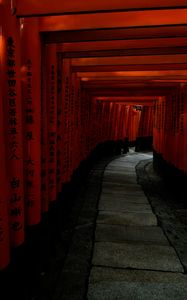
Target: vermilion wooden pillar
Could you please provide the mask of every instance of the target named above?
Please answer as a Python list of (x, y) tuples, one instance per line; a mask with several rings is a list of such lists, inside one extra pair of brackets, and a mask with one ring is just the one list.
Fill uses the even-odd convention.
[(62, 66), (63, 62), (62, 54), (59, 52), (58, 51), (58, 44), (57, 46), (57, 190), (58, 194), (61, 190), (62, 188), (62, 174), (63, 168), (62, 170), (63, 151), (62, 146), (63, 148), (63, 142), (62, 144), (63, 138), (63, 121), (62, 102), (62, 90), (63, 70)]
[[(5, 130), (3, 122), (4, 121), (3, 116), (4, 116), (3, 107), (3, 99), (2, 90), (0, 87), (0, 146), (1, 144), (0, 151), (0, 164), (1, 168), (0, 173), (0, 193), (1, 197), (0, 204), (0, 270), (4, 269), (8, 264), (9, 262), (10, 251), (9, 244), (9, 233), (8, 210), (8, 200), (9, 194), (8, 185), (8, 181), (5, 162), (6, 161), (5, 156), (5, 148), (4, 150), (5, 141), (4, 136)], [(5, 38), (2, 34), (2, 20), (3, 16), (2, 11), (2, 7), (0, 3), (0, 71), (2, 75), (3, 52), (5, 51), (4, 46), (5, 48)], [(2, 76), (0, 76), (0, 85), (2, 88), (3, 84)]]
[(56, 177), (57, 171), (57, 58), (56, 45), (52, 44), (50, 45), (46, 45), (46, 72), (45, 76), (46, 84), (46, 93), (47, 115), (47, 119), (48, 141), (48, 153), (49, 183), (48, 181), (49, 189), (49, 197), (50, 201), (56, 200), (57, 188), (56, 182), (57, 176)]
[(71, 177), (75, 167), (74, 161), (74, 157), (76, 149), (75, 144), (75, 139), (76, 135), (75, 128), (75, 96), (76, 98), (75, 89), (76, 89), (75, 84), (75, 73), (71, 74), (70, 79), (70, 95), (69, 102), (70, 100), (69, 113), (69, 176)]
[(72, 73), (72, 77), (71, 75), (72, 81), (71, 86), (72, 86), (71, 90), (72, 112), (72, 120), (73, 118), (71, 131), (72, 141), (72, 171), (73, 171), (78, 167), (79, 163), (79, 147), (80, 149), (79, 140), (80, 142), (79, 136), (80, 116), (79, 117), (80, 111), (80, 94), (79, 83), (79, 79), (77, 78), (75, 73)]
[(80, 140), (81, 136), (80, 127), (81, 122), (80, 118), (81, 106), (81, 94), (80, 79), (76, 77), (76, 81), (75, 86), (76, 84), (75, 91), (75, 122), (76, 140), (76, 150), (74, 154), (76, 155), (76, 167), (78, 167), (80, 163)]
[(39, 223), (41, 216), (41, 57), (40, 40), (38, 28), (38, 20), (35, 18), (21, 19), (21, 60), (22, 82), (22, 93), (23, 115), (23, 126), (24, 136), (23, 140), (24, 154), (24, 169), (25, 191), (25, 202), (26, 224), (31, 225)]
[(8, 183), (10, 192), (9, 203), (10, 238), (12, 246), (17, 246), (23, 243), (24, 239), (24, 202), (23, 179), (23, 144), (22, 121), (22, 103), (21, 96), (20, 73), (20, 28), (19, 21), (11, 13), (11, 4), (9, 0), (2, 0), (3, 10), (3, 25), (2, 32), (5, 45), (2, 52), (2, 64), (3, 70), (2, 87), (4, 111), (4, 122), (6, 146), (7, 169), (8, 175)]
[(177, 167), (182, 170), (184, 170), (184, 166), (186, 157), (186, 149), (184, 148), (185, 140), (185, 132), (186, 130), (184, 126), (185, 124), (185, 119), (186, 101), (186, 92), (184, 86), (183, 85), (180, 92), (180, 96), (179, 115), (179, 130), (178, 149), (178, 156)]
[(184, 145), (183, 149), (184, 153), (183, 151), (184, 159), (184, 164), (183, 169), (186, 174), (187, 174), (187, 159), (186, 155), (187, 143), (187, 85), (186, 83), (183, 87), (184, 97)]
[(63, 132), (62, 145), (62, 156), (63, 154), (62, 163), (62, 179), (63, 183), (68, 182), (69, 180), (69, 107), (70, 101), (69, 103), (70, 93), (70, 60), (66, 59), (64, 59), (63, 61), (63, 65), (62, 90), (62, 128)]
[(47, 100), (46, 96), (47, 92), (46, 84), (46, 50), (45, 45), (42, 44), (41, 47), (42, 52), (41, 61), (41, 70), (42, 74), (41, 79), (42, 83), (41, 100), (41, 200), (42, 212), (47, 212), (49, 207), (49, 198), (50, 200), (49, 191), (49, 184), (48, 186), (49, 178), (48, 157), (48, 137), (47, 116)]

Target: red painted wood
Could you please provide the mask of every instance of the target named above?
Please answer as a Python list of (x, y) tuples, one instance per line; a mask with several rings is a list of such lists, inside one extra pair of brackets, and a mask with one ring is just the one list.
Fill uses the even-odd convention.
[(22, 110), (20, 75), (20, 31), (19, 22), (16, 17), (11, 15), (10, 5), (10, 1), (4, 0), (3, 2), (3, 25), (2, 32), (5, 45), (2, 51), (2, 68), (4, 76), (3, 77), (2, 88), (4, 111), (4, 128), (6, 129), (5, 134), (7, 172), (8, 174), (8, 187), (10, 192), (9, 197), (9, 222), (10, 240), (12, 246), (18, 246), (22, 244), (24, 240), (24, 228), (25, 224), (24, 215), (24, 202), (23, 169), (23, 145)]
[(34, 225), (40, 222), (41, 218), (41, 59), (40, 38), (38, 28), (38, 19), (27, 19), (21, 21), (21, 55), (22, 89), (23, 119), (23, 126), (24, 136), (23, 141), (24, 153), (24, 170), (25, 192), (25, 204), (26, 224), (30, 225)]

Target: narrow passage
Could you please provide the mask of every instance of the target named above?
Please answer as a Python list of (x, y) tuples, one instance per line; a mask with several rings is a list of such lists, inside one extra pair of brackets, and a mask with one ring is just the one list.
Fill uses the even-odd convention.
[(162, 229), (158, 224), (156, 216), (152, 210), (151, 206), (140, 185), (137, 183), (137, 179), (135, 167), (139, 161), (151, 158), (152, 154), (134, 153), (132, 150), (129, 154), (116, 159), (109, 163), (105, 170), (103, 180), (101, 193), (98, 208), (98, 216), (97, 216), (92, 266), (89, 280), (88, 295), (89, 300), (101, 300), (148, 299), (186, 299), (187, 293), (187, 282), (183, 267), (175, 250), (169, 242)]

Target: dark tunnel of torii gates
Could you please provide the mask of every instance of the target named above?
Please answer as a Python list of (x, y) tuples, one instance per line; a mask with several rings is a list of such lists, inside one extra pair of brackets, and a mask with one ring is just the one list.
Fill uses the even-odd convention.
[[(81, 0), (64, 3), (46, 0), (41, 3), (33, 0), (11, 1), (0, 0), (0, 56), (2, 68), (1, 87), (0, 95), (3, 105), (0, 112), (2, 116), (0, 126), (6, 137), (1, 135), (2, 152), (0, 157), (2, 167), (0, 192), (8, 202), (6, 192), (9, 191), (13, 200), (15, 196), (14, 190), (3, 188), (7, 185), (6, 172), (13, 189), (20, 182), (18, 199), (22, 199), (26, 196), (29, 200), (26, 207), (22, 200), (20, 210), (13, 204), (11, 219), (12, 228), (9, 230), (7, 210), (7, 202), (3, 203), (2, 209), (5, 213), (2, 219), (5, 236), (0, 267), (5, 268), (10, 260), (9, 249), (22, 245), (24, 241), (25, 227), (38, 225), (64, 186), (69, 183), (79, 168), (100, 154), (120, 154), (121, 148), (128, 152), (128, 142), (134, 142), (130, 145), (136, 145), (136, 137), (141, 138), (141, 147), (150, 145), (154, 153), (154, 163), (156, 168), (161, 168), (162, 172), (168, 176), (169, 180), (178, 176), (181, 186), (186, 182), (187, 162), (185, 153), (187, 144), (187, 22), (187, 4), (185, 0), (153, 1), (147, 5), (146, 1), (105, 1), (96, 1), (89, 3)], [(14, 93), (17, 101), (16, 120), (10, 119), (10, 92), (9, 79), (10, 74), (16, 80)], [(9, 148), (16, 143), (9, 134), (14, 124), (16, 129), (20, 153), (17, 157), (17, 147)], [(31, 162), (37, 166), (33, 185), (30, 177), (32, 173)], [(15, 60), (12, 65), (5, 63), (15, 55)], [(19, 233), (14, 230), (17, 224), (21, 225)], [(152, 129), (153, 134), (147, 136), (147, 129)], [(6, 157), (21, 158), (15, 162)], [(30, 200), (32, 186), (35, 198)], [(31, 184), (29, 188), (22, 189), (25, 183)], [(56, 134), (59, 138), (58, 143), (53, 139)], [(28, 100), (32, 90), (33, 100)], [(49, 181), (44, 177), (49, 174)], [(56, 182), (56, 171), (59, 175)], [(36, 134), (32, 140), (32, 132)], [(45, 164), (49, 159), (49, 167)], [(23, 164), (27, 161), (30, 166)], [(59, 150), (63, 148), (63, 155)], [(42, 153), (42, 162), (39, 158)], [(33, 119), (38, 121), (33, 124)], [(75, 144), (77, 148), (74, 153)], [(32, 160), (28, 159), (30, 154)]]

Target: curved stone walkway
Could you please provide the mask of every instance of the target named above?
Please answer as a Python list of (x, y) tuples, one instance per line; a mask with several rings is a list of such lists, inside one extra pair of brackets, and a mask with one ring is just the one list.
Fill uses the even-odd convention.
[(137, 180), (135, 167), (139, 161), (151, 158), (151, 154), (143, 154), (131, 152), (129, 154), (116, 159), (109, 163), (105, 170), (103, 180), (101, 193), (98, 207), (93, 256), (87, 296), (89, 300), (122, 300), (131, 299), (136, 300), (157, 299), (161, 300), (173, 299), (177, 300), (187, 299), (187, 279), (182, 265), (175, 250), (169, 242), (162, 229), (158, 224), (157, 219), (150, 204)]

